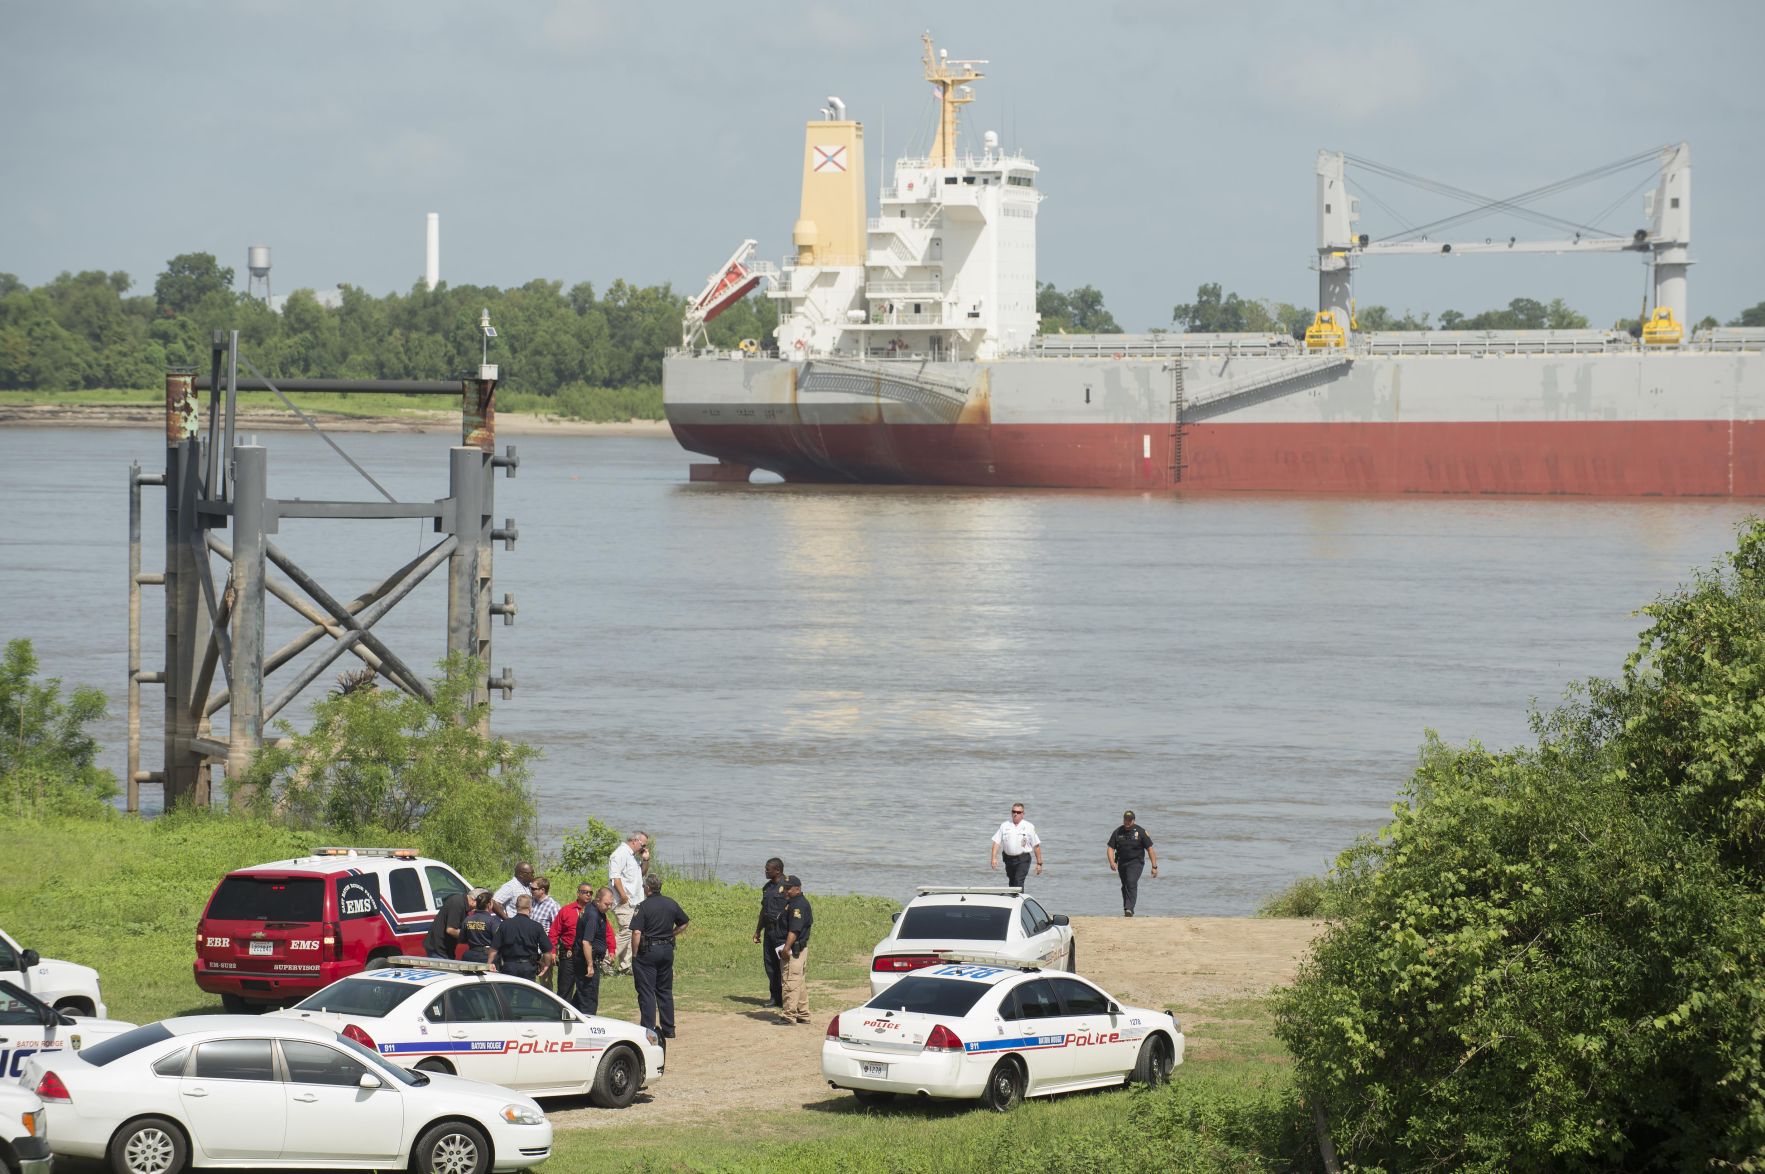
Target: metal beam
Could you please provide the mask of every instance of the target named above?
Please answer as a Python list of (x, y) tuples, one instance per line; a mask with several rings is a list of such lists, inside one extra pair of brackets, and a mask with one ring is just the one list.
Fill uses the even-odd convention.
[(380, 671), (393, 681), (427, 701), (433, 702), (433, 693), (429, 686), (377, 637), (366, 631), (358, 618), (347, 609), (272, 542), (265, 541), (266, 556), (329, 614), (349, 630), (362, 632), (361, 640), (384, 661)]
[[(285, 392), (342, 393), (381, 393), (415, 395), (445, 395), (457, 397), (461, 394), (461, 380), (384, 380), (362, 379), (276, 379), (273, 386)], [(271, 383), (263, 379), (241, 378), (234, 385), (238, 391), (272, 391)], [(196, 390), (210, 390), (212, 381), (207, 377), (197, 376), (195, 382)]]
[(231, 448), (232, 484), (235, 507), (233, 532), (235, 540), (228, 594), (231, 605), (232, 632), (227, 775), (230, 786), (242, 780), (262, 745), (265, 716), (263, 700), (265, 533), (265, 504), (267, 484), (267, 451), (261, 446), (245, 445)]

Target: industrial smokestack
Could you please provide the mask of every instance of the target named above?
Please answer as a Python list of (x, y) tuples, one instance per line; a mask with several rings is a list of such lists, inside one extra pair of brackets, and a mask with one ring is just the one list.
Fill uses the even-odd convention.
[(439, 213), (431, 212), (426, 215), (426, 256), (425, 281), (428, 289), (433, 290), (440, 281), (439, 242)]

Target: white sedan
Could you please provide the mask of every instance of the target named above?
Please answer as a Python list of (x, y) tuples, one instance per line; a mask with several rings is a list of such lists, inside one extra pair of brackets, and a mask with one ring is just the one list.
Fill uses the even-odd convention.
[(873, 949), (870, 980), (871, 994), (877, 994), (903, 975), (940, 962), (951, 953), (987, 959), (1010, 965), (1029, 965), (1072, 972), (1076, 967), (1076, 945), (1067, 916), (1048, 913), (1038, 902), (1015, 887), (923, 887), (896, 919), (888, 935)]
[(588, 1095), (602, 1107), (625, 1108), (646, 1083), (662, 1077), (665, 1055), (656, 1034), (630, 1022), (583, 1014), (532, 981), (499, 973), (481, 963), (398, 957), (387, 966), (339, 980), (276, 1015), (322, 1024), (378, 1051), (386, 1059), (417, 1070), (452, 1073), (541, 1096)]
[(57, 1155), (108, 1159), (116, 1174), (174, 1174), (192, 1165), (306, 1169), (377, 1167), (464, 1174), (524, 1169), (542, 1163), (550, 1154), (553, 1129), (535, 1101), (500, 1088), (456, 1077), (408, 1073), (338, 1033), (310, 1024), (248, 1016), (217, 1015), (174, 1018), (150, 1024), (74, 1052), (27, 1060), (24, 1082), (45, 1102), (51, 1150)]
[(70, 1015), (57, 1010), (46, 1002), (9, 981), (0, 980), (0, 1080), (15, 1081), (21, 1077), (25, 1061), (35, 1054), (56, 1052), (66, 1048), (76, 1049), (131, 1029), (135, 1023)]
[(852, 1090), (861, 1100), (880, 1100), (896, 1093), (955, 1099), (979, 1099), (991, 1109), (1005, 1112), (1026, 1097), (1133, 1082), (1158, 1086), (1183, 1059), (1185, 1040), (1176, 1019), (1165, 1012), (1121, 1005), (1089, 981), (1073, 975), (959, 962), (925, 968), (904, 977), (863, 1005), (836, 1016), (829, 1025), (822, 1053), (822, 1073), (832, 1087)]

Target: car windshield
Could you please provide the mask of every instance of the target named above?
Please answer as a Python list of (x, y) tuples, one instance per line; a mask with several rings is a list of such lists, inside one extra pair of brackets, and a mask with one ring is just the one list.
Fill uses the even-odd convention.
[(864, 1005), (868, 1008), (953, 1017), (965, 1016), (990, 988), (989, 984), (969, 981), (909, 975), (891, 985)]
[(346, 1048), (359, 1058), (370, 1064), (378, 1071), (407, 1086), (417, 1086), (429, 1083), (428, 1076), (418, 1073), (413, 1073), (388, 1062), (373, 1050), (344, 1035), (335, 1036), (335, 1042)]
[(323, 920), (324, 882), (318, 878), (233, 875), (223, 879), (210, 904), (207, 914), (209, 919), (231, 921), (251, 921), (318, 922)]
[(1012, 911), (1011, 907), (956, 904), (913, 906), (903, 914), (897, 939), (949, 939), (1002, 941), (1006, 939)]
[(423, 990), (423, 986), (411, 982), (370, 977), (353, 977), (338, 981), (310, 996), (296, 1005), (296, 1010), (329, 1012), (350, 1016), (381, 1018), (408, 999)]
[(87, 1063), (101, 1067), (141, 1049), (171, 1038), (172, 1032), (160, 1022), (139, 1027), (86, 1047), (77, 1054)]

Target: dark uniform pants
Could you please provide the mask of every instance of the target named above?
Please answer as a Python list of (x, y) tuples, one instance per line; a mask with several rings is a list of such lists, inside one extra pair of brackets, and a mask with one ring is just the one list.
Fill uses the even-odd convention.
[(1136, 905), (1139, 880), (1144, 867), (1144, 860), (1125, 862), (1118, 860), (1118, 873), (1120, 880), (1124, 913), (1132, 914)]
[(557, 992), (560, 998), (567, 1002), (572, 1002), (576, 981), (574, 949), (560, 944), (557, 953), (556, 971), (557, 979)]
[(763, 964), (768, 981), (770, 1004), (774, 1007), (783, 1007), (782, 966), (777, 950), (786, 938), (784, 934), (775, 935), (769, 928), (762, 938)]
[(674, 942), (652, 942), (646, 939), (643, 943), (643, 951), (633, 959), (633, 971), (641, 1026), (654, 1029), (663, 1040), (675, 1036), (674, 1005), (672, 986), (674, 953)]
[(430, 958), (450, 960), (454, 958), (454, 953), (450, 950), (444, 952), (425, 947), (425, 955)]
[(1032, 856), (1029, 852), (1017, 855), (1003, 854), (1008, 886), (1024, 887), (1029, 871)]
[(526, 959), (499, 959), (498, 969), (503, 973), (511, 976), (535, 980), (539, 967), (539, 959), (537, 957)]
[(488, 959), (487, 949), (483, 948), (469, 948), (465, 953), (461, 960), (468, 962), (481, 963), (486, 963)]
[[(575, 976), (571, 1001), (578, 1010), (589, 1015), (598, 1014), (598, 1004), (601, 975), (599, 966), (591, 958), (587, 964), (586, 973)], [(572, 962), (573, 966), (577, 963), (573, 956)]]

